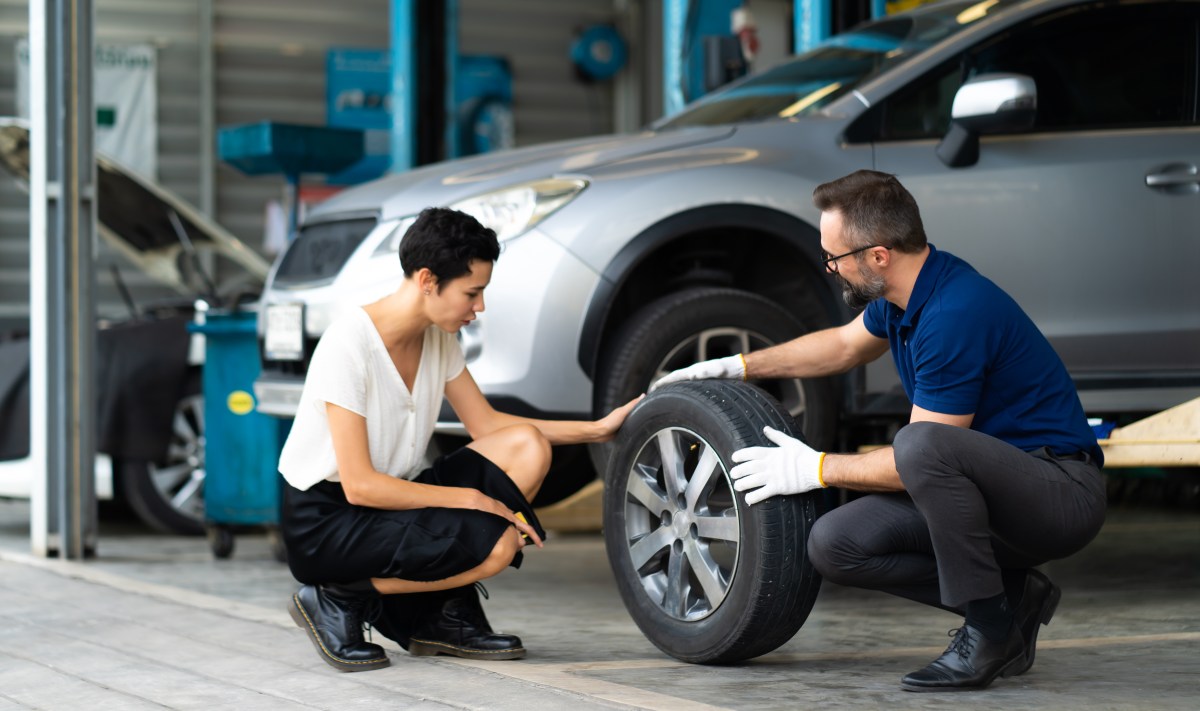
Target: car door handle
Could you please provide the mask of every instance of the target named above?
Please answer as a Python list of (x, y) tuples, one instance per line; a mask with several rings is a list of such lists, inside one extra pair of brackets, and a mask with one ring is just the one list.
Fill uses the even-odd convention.
[(1195, 165), (1181, 164), (1172, 164), (1158, 169), (1145, 176), (1145, 185), (1152, 188), (1170, 188), (1179, 186), (1200, 185), (1200, 172)]

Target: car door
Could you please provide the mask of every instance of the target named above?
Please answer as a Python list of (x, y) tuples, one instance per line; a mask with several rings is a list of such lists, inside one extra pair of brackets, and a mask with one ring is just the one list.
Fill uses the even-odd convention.
[[(1014, 296), (1061, 353), (1082, 389), (1109, 390), (1155, 378), (1200, 385), (1200, 293), (1193, 270), (1200, 261), (1200, 132), (1196, 112), (1196, 59), (1200, 1), (1106, 3), (1059, 10), (993, 36), (888, 97), (872, 114), (876, 168), (897, 174), (918, 200), (930, 242), (967, 260)], [(1034, 77), (1038, 92), (1038, 118), (1029, 130), (982, 138), (977, 163), (950, 169), (935, 156), (934, 146), (947, 129), (954, 92), (966, 77), (993, 72), (1016, 72)], [(1126, 409), (1165, 407), (1173, 402), (1109, 403), (1097, 396), (1092, 407)]]

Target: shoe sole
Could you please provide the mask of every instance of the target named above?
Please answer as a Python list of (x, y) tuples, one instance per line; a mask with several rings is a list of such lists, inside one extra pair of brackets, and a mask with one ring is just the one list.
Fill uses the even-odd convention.
[(1040, 626), (1044, 626), (1049, 624), (1061, 599), (1061, 590), (1058, 586), (1051, 584), (1051, 588), (1043, 607), (1043, 611), (1038, 625), (1034, 625), (1034, 638), (1028, 642), (1029, 653), (1019, 668), (1010, 668), (1001, 673), (1001, 677), (1010, 677), (1022, 675), (1033, 666), (1036, 653), (1036, 643)]
[(305, 631), (308, 638), (314, 645), (321, 659), (335, 669), (342, 672), (353, 672), (373, 670), (390, 666), (390, 659), (386, 657), (362, 661), (344, 660), (332, 654), (321, 641), (310, 618), (300, 602), (294, 593), (288, 604), (288, 611), (295, 624)]
[(1011, 670), (1016, 666), (1022, 664), (1024, 658), (1017, 658), (1012, 660), (997, 673), (982, 684), (972, 685), (945, 685), (939, 686), (935, 685), (925, 686), (907, 684), (902, 681), (900, 686), (902, 690), (912, 692), (948, 692), (979, 691), (987, 688), (995, 679), (1015, 675)]
[(461, 647), (438, 641), (411, 638), (409, 642), (408, 651), (412, 656), (435, 656), (440, 654), (475, 660), (507, 660), (520, 659), (526, 657), (526, 650), (522, 647), (518, 647), (500, 650), (481, 650)]

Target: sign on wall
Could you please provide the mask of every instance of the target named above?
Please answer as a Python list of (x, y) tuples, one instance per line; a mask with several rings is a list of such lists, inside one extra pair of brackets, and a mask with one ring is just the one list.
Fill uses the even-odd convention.
[[(95, 149), (149, 179), (157, 179), (157, 128), (156, 55), (154, 46), (143, 44), (133, 45), (96, 45), (94, 60), (94, 102), (96, 110)], [(17, 43), (17, 111), (20, 116), (29, 118), (29, 44), (26, 38)]]

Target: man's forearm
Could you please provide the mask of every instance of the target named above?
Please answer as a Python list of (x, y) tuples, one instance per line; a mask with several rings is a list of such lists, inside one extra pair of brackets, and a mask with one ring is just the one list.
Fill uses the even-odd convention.
[(827, 329), (812, 333), (773, 347), (745, 354), (747, 379), (820, 377), (842, 373), (857, 365), (852, 359), (836, 329)]
[(822, 464), (822, 480), (826, 486), (837, 487), (864, 492), (886, 492), (903, 491), (904, 487), (896, 470), (893, 450), (891, 445), (860, 454), (827, 454)]

